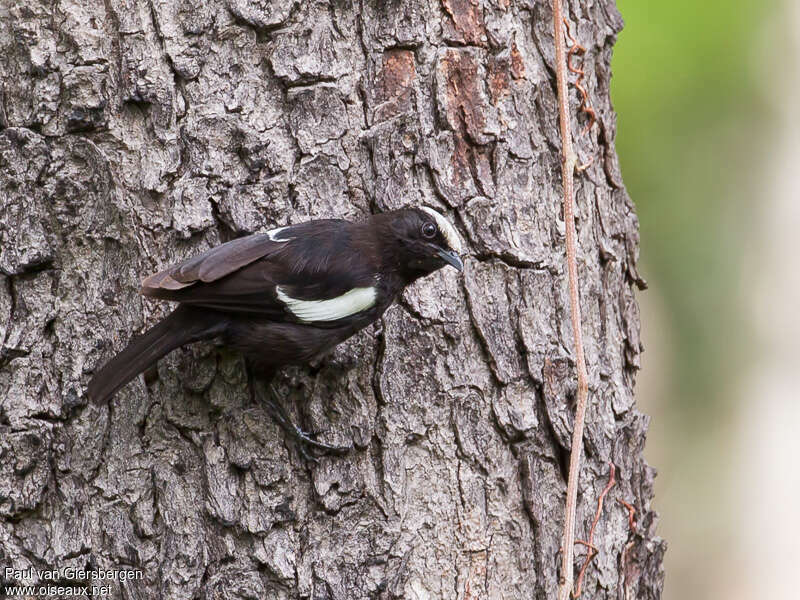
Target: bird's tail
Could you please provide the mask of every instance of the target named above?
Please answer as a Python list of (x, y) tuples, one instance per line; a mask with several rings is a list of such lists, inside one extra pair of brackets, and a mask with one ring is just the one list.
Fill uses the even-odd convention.
[(94, 403), (102, 403), (111, 398), (115, 392), (171, 351), (185, 344), (215, 337), (224, 331), (224, 322), (219, 315), (208, 310), (182, 305), (175, 309), (171, 314), (141, 335), (131, 340), (127, 347), (108, 362), (93, 376), (88, 387), (88, 396)]

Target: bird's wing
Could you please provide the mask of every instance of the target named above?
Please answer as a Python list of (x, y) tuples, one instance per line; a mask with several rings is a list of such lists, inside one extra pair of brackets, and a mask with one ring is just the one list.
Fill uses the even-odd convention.
[(216, 281), (259, 259), (276, 252), (284, 242), (278, 240), (281, 230), (275, 230), (262, 234), (250, 235), (227, 242), (181, 262), (146, 278), (142, 283), (142, 293), (148, 295), (159, 290), (178, 290), (201, 283), (208, 283)]
[(256, 315), (278, 321), (290, 321), (317, 324), (327, 324), (369, 308), (375, 304), (377, 294), (375, 277), (377, 270), (376, 262), (353, 244), (353, 231), (357, 226), (345, 221), (323, 220), (294, 225), (236, 239), (216, 247), (146, 278), (142, 283), (141, 293), (148, 296), (229, 312)]

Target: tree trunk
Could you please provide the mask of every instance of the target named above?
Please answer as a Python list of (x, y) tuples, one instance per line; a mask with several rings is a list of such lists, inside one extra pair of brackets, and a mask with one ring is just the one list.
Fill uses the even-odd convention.
[[(134, 579), (110, 581), (115, 598), (432, 598), (554, 598), (557, 580), (575, 378), (566, 286), (551, 5), (533, 0), (178, 0), (0, 0), (0, 236), (0, 567), (133, 569)], [(87, 406), (84, 389), (93, 371), (169, 308), (136, 295), (141, 276), (235, 236), (318, 217), (362, 218), (371, 212), (426, 203), (452, 215), (471, 249), (464, 275), (446, 269), (413, 285), (376, 326), (348, 341), (320, 365), (285, 370), (274, 383), (297, 419), (327, 442), (354, 445), (353, 453), (305, 465), (260, 405), (251, 404), (241, 358), (206, 343), (172, 353), (152, 375), (123, 389), (108, 406)], [(588, 49), (581, 61), (598, 123), (584, 135), (579, 93), (572, 91), (573, 127), (580, 162), (594, 161), (577, 179), (579, 262), (590, 392), (576, 536), (585, 540), (613, 461), (618, 471), (593, 537), (598, 553), (585, 575), (583, 598), (659, 598), (665, 545), (656, 535), (651, 507), (653, 472), (642, 459), (647, 419), (635, 409), (633, 387), (641, 350), (636, 300), (637, 218), (621, 182), (614, 146), (615, 120), (609, 97), (611, 47), (623, 23), (611, 0), (571, 0), (572, 33)], [(633, 529), (621, 499), (636, 507)], [(576, 570), (587, 551), (577, 546)]]

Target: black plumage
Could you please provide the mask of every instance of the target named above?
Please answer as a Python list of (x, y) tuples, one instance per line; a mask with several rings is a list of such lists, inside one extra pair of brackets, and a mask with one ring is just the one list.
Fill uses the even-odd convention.
[[(378, 319), (403, 289), (415, 280), (449, 264), (461, 269), (459, 237), (452, 225), (438, 212), (428, 208), (393, 211), (376, 215), (359, 224), (341, 220), (317, 220), (235, 239), (152, 275), (142, 282), (142, 295), (180, 303), (171, 314), (132, 342), (92, 377), (87, 394), (98, 403), (109, 399), (116, 391), (173, 349), (196, 341), (218, 338), (226, 345), (242, 352), (251, 368), (267, 378), (283, 365), (307, 363)], [(276, 418), (283, 426), (311, 442), (301, 431), (289, 423), (285, 411), (278, 405)]]

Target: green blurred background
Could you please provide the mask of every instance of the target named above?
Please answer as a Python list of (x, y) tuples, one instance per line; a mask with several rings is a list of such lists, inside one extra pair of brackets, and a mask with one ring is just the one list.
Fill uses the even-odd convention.
[(668, 542), (664, 599), (709, 598), (800, 598), (789, 586), (800, 543), (796, 540), (800, 502), (797, 390), (799, 287), (796, 274), (800, 220), (795, 202), (800, 154), (797, 123), (800, 20), (796, 0), (671, 1), (617, 0), (626, 24), (613, 56), (612, 100), (618, 113), (617, 143), (625, 184), (636, 205), (641, 223), (641, 270), (651, 288), (640, 295), (645, 351), (637, 392), (642, 410), (652, 416), (646, 456), (658, 470), (655, 506), (661, 515), (659, 532)]

